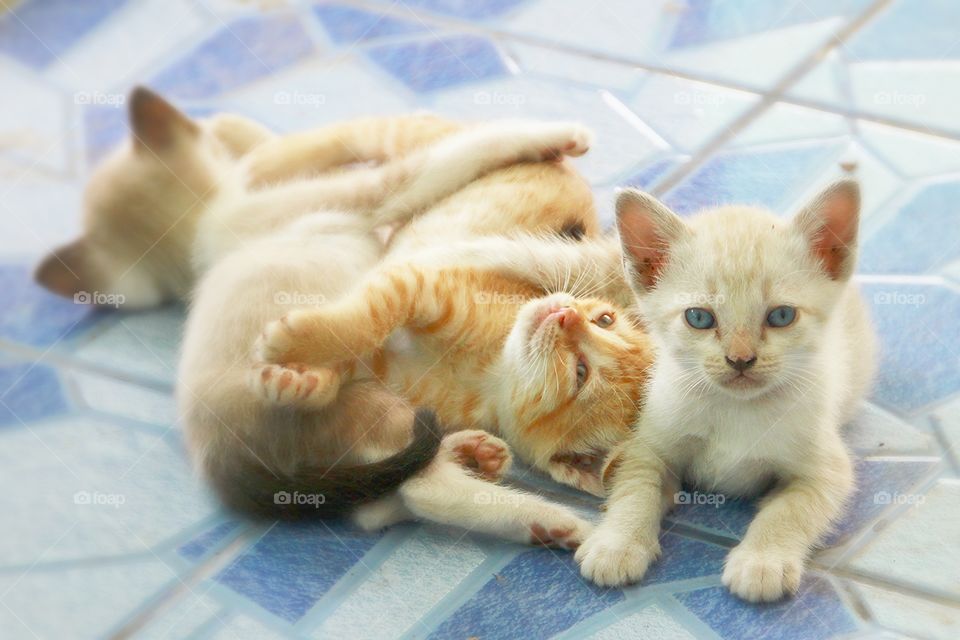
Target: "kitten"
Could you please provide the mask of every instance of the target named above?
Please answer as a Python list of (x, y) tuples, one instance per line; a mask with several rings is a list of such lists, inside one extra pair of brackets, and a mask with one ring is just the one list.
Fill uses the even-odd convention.
[[(597, 495), (603, 495), (599, 469), (606, 452), (626, 438), (637, 413), (652, 354), (646, 335), (636, 326), (627, 312), (604, 300), (561, 293), (547, 294), (543, 286), (459, 265), (457, 245), (452, 246), (452, 261), (445, 265), (387, 261), (355, 291), (327, 305), (292, 312), (266, 326), (258, 351), (268, 364), (254, 380), (256, 390), (274, 400), (322, 406), (336, 396), (337, 386), (347, 381), (375, 377), (414, 404), (434, 408), (442, 423), (501, 433), (525, 461), (547, 472), (556, 480)], [(493, 248), (499, 254), (511, 251), (511, 241), (500, 239)]]
[[(154, 93), (138, 88), (130, 98), (133, 139), (97, 169), (87, 190), (83, 237), (45, 259), (36, 276), (50, 290), (68, 296), (83, 290), (123, 294), (129, 307), (151, 306), (169, 299), (192, 297), (177, 390), (192, 455), (229, 506), (291, 517), (335, 513), (385, 493), (426, 465), (418, 486), (458, 478), (475, 491), (477, 480), (456, 462), (469, 459), (494, 475), (509, 463), (502, 446), (479, 446), (477, 434), (455, 434), (443, 440), (437, 458), (436, 426), (427, 414), (418, 415), (416, 439), (410, 444), (413, 411), (376, 381), (360, 381), (340, 390), (336, 403), (322, 410), (303, 410), (256, 398), (248, 392), (249, 345), (263, 323), (289, 309), (335, 298), (379, 260), (384, 248), (371, 229), (385, 223), (400, 223), (485, 172), (512, 163), (586, 152), (589, 134), (575, 125), (497, 124), (457, 133), (462, 128), (427, 116), (345, 123), (307, 134), (308, 147), (320, 156), (308, 163), (307, 174), (333, 168), (336, 163), (388, 158), (441, 138), (437, 145), (374, 167), (361, 167), (299, 180), (299, 164), (283, 161), (286, 141), (247, 121), (227, 115), (194, 122)], [(455, 232), (508, 230), (522, 225), (561, 230), (566, 221), (552, 221), (533, 209), (512, 213), (501, 201), (499, 210), (466, 217)], [(526, 504), (539, 516), (537, 541), (557, 543), (581, 539), (588, 525), (567, 510), (530, 498)], [(542, 180), (551, 193), (567, 196), (583, 217), (584, 228), (595, 228), (588, 196), (576, 197), (566, 185), (583, 181), (564, 166), (551, 163), (546, 171), (533, 164), (507, 175), (510, 180), (526, 171), (555, 177)], [(324, 495), (323, 504), (277, 503), (274, 493), (280, 490)], [(433, 242), (442, 242), (444, 224), (425, 222)], [(373, 527), (378, 515), (374, 506), (357, 517)], [(483, 482), (484, 491), (506, 491)], [(290, 151), (301, 160), (303, 144)]]
[(628, 277), (658, 353), (644, 410), (615, 470), (604, 521), (576, 553), (584, 576), (603, 586), (639, 581), (659, 553), (658, 524), (684, 481), (701, 490), (751, 496), (775, 482), (742, 540), (728, 555), (721, 581), (736, 595), (750, 601), (773, 601), (798, 590), (807, 556), (839, 516), (854, 487), (853, 465), (839, 432), (866, 392), (875, 366), (875, 339), (863, 304), (850, 280), (854, 271), (860, 198), (857, 183), (842, 180), (828, 188), (789, 222), (765, 211), (743, 207), (726, 207), (683, 220), (650, 195), (625, 190), (617, 200), (617, 220)]

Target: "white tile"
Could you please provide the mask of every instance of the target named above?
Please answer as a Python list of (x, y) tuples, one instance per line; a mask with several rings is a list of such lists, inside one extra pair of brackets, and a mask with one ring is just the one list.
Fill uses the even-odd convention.
[(856, 584), (855, 588), (861, 594), (876, 622), (881, 626), (913, 636), (938, 640), (953, 640), (960, 637), (960, 608), (950, 607), (900, 593), (862, 584)]

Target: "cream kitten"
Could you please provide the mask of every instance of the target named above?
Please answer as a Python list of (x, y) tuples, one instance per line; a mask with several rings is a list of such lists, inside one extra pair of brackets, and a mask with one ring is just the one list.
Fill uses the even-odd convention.
[(749, 496), (776, 482), (742, 540), (728, 555), (722, 581), (735, 595), (750, 601), (773, 601), (798, 590), (807, 556), (841, 513), (854, 487), (853, 463), (838, 432), (866, 392), (874, 370), (875, 340), (863, 303), (850, 282), (855, 262), (860, 193), (854, 181), (840, 181), (827, 189), (789, 222), (762, 210), (728, 206), (684, 220), (648, 194), (625, 190), (617, 200), (617, 219), (627, 274), (658, 352), (644, 410), (615, 470), (604, 521), (575, 554), (584, 576), (601, 585), (619, 585), (640, 580), (659, 552), (659, 524), (683, 481), (702, 490)]
[[(196, 462), (228, 506), (292, 517), (335, 513), (389, 492), (410, 475), (423, 471), (401, 489), (402, 510), (393, 496), (354, 515), (366, 527), (380, 526), (407, 514), (475, 528), (525, 542), (576, 544), (590, 526), (563, 507), (482, 480), (464, 469), (464, 463), (483, 469), (497, 479), (510, 465), (504, 443), (479, 431), (450, 434), (438, 443), (439, 429), (426, 412), (419, 415), (415, 437), (413, 409), (375, 380), (358, 381), (340, 390), (335, 404), (321, 409), (261, 398), (249, 390), (250, 375), (261, 375), (249, 349), (262, 324), (292, 310), (331, 301), (359, 280), (384, 254), (384, 246), (372, 231), (383, 224), (400, 223), (489, 171), (518, 162), (552, 159), (586, 152), (590, 132), (571, 124), (499, 123), (471, 128), (422, 116), (351, 121), (295, 136), (293, 145), (249, 121), (227, 115), (194, 122), (154, 93), (140, 88), (130, 96), (131, 139), (94, 172), (86, 191), (83, 236), (44, 259), (36, 274), (40, 283), (65, 297), (84, 290), (124, 294), (129, 307), (147, 307), (175, 298), (192, 298), (177, 386), (185, 432)], [(558, 230), (564, 222), (524, 210), (514, 215), (495, 205), (480, 212), (462, 212), (467, 222), (489, 232), (526, 223), (521, 213)], [(421, 218), (421, 237), (438, 244), (443, 233), (471, 233), (470, 225)], [(383, 164), (315, 175), (342, 162), (386, 160)], [(324, 503), (299, 504), (296, 493), (324, 496)], [(586, 226), (595, 225), (590, 207), (582, 207)], [(565, 167), (548, 163), (560, 175)], [(290, 500), (274, 499), (285, 490)], [(487, 506), (474, 501), (481, 493)], [(580, 179), (570, 170), (570, 183)]]

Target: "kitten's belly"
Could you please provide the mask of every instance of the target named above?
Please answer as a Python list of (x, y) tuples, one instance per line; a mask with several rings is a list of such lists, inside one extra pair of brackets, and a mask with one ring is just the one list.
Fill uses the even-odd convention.
[(748, 496), (755, 495), (767, 488), (775, 475), (772, 465), (763, 460), (750, 456), (747, 448), (722, 446), (702, 440), (696, 440), (689, 444), (696, 451), (687, 468), (684, 480), (702, 490), (734, 496)]

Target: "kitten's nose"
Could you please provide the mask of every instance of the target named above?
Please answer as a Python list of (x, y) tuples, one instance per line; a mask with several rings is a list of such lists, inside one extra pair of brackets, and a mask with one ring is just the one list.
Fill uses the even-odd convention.
[(571, 330), (582, 323), (582, 316), (574, 309), (569, 307), (565, 307), (558, 310), (559, 315), (558, 319), (558, 323), (561, 329)]
[(756, 363), (757, 357), (754, 355), (748, 359), (738, 358), (734, 360), (729, 357), (725, 357), (726, 363), (735, 370), (742, 372), (752, 367)]

